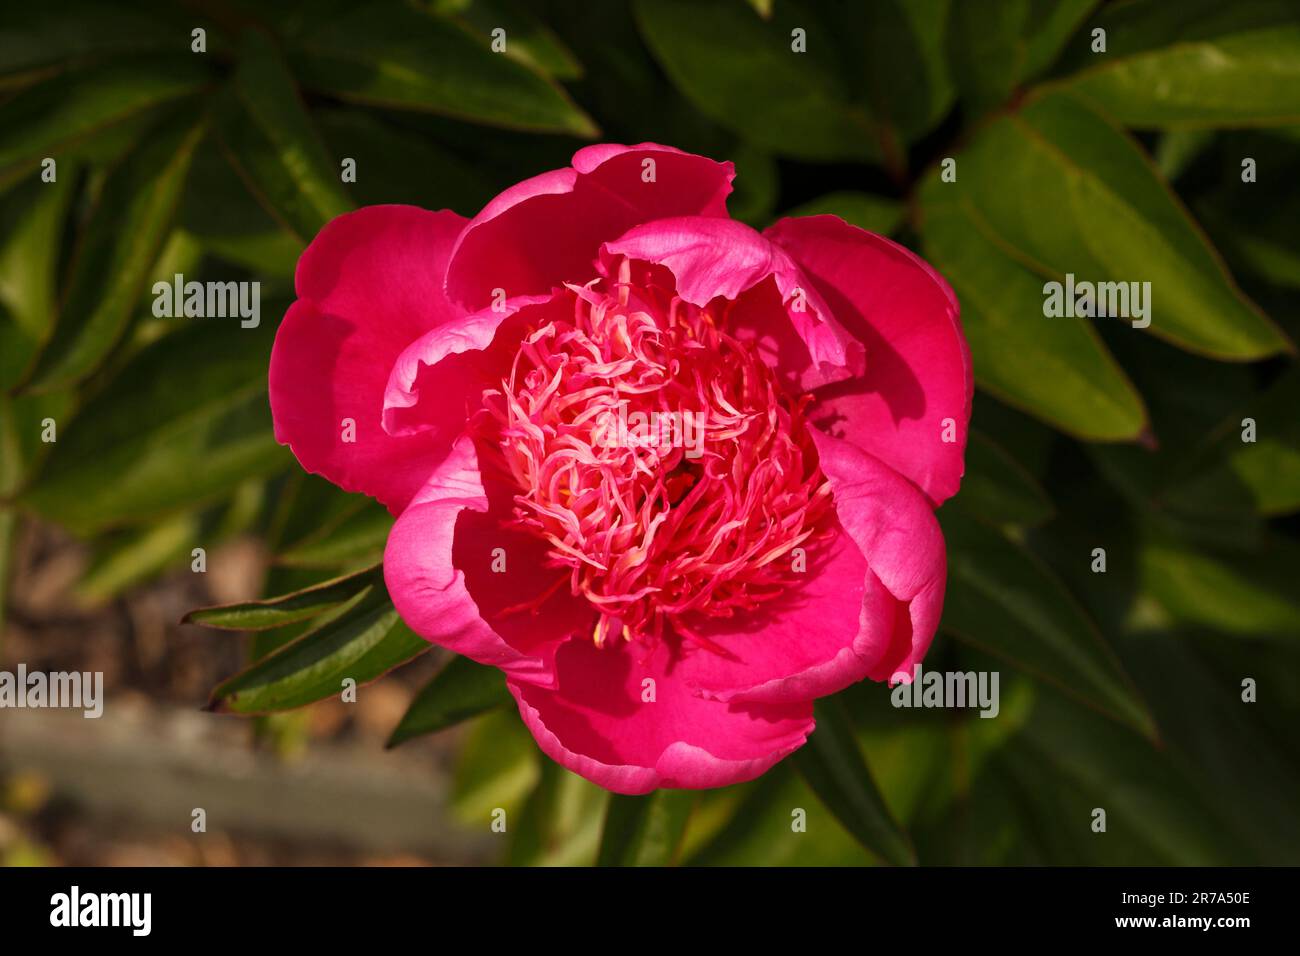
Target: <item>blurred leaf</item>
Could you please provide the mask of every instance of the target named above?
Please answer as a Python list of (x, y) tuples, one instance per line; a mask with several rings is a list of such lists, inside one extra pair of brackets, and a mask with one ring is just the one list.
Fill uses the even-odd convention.
[(1207, 148), (1215, 137), (1212, 130), (1168, 131), (1161, 136), (1154, 155), (1155, 163), (1162, 177), (1171, 182), (1177, 180)]
[[(1295, 715), (1279, 706), (1289, 682), (1275, 679), (1295, 668), (1293, 662), (1283, 667), (1268, 667), (1254, 643), (1241, 660), (1250, 662), (1225, 674), (1223, 665), (1206, 663), (1194, 651), (1185, 632), (1147, 636), (1132, 645), (1129, 654), (1136, 678), (1149, 693), (1164, 734), (1169, 756), (1191, 779), (1194, 791), (1204, 794), (1215, 811), (1230, 819), (1243, 841), (1265, 864), (1284, 865), (1300, 853), (1300, 818), (1290, 811), (1292, 795), (1300, 791), (1300, 765), (1286, 757), (1278, 743), (1294, 736)], [(1261, 689), (1257, 703), (1243, 705), (1240, 675), (1256, 673)], [(1257, 711), (1280, 718), (1279, 733), (1270, 733)], [(1217, 646), (1242, 647), (1234, 642), (1215, 641)], [(1232, 854), (1231, 862), (1243, 863), (1240, 853)]]
[(733, 218), (760, 228), (769, 222), (779, 189), (777, 164), (771, 155), (742, 142), (731, 147), (727, 152), (740, 172), (733, 184), (734, 191), (727, 197), (728, 210)]
[(589, 138), (598, 132), (590, 118), (575, 106), (562, 89), (515, 60), (493, 52), (457, 25), (399, 4), (342, 4), (337, 14), (317, 16), (301, 34), (290, 38), (290, 59), (303, 85), (354, 102), (397, 108), (426, 110), (470, 121), (526, 130), (566, 133)]
[(76, 584), (73, 597), (78, 604), (89, 607), (103, 605), (129, 589), (137, 587), (165, 573), (189, 569), (193, 559), (192, 548), (201, 543), (209, 552), (230, 538), (249, 529), (262, 505), (262, 482), (251, 480), (240, 485), (229, 499), (213, 507), (197, 509), (171, 516), (147, 526), (108, 534), (94, 542), (94, 556), (90, 566)]
[(590, 865), (597, 855), (606, 805), (612, 794), (549, 760), (541, 761), (540, 778), (524, 804), (519, 825), (515, 827), (508, 862), (513, 866), (563, 866)]
[[(1242, 508), (1251, 508), (1263, 515), (1283, 515), (1300, 510), (1300, 418), (1295, 414), (1300, 405), (1300, 371), (1293, 367), (1264, 393), (1253, 397), (1216, 428), (1216, 437), (1209, 449), (1197, 458), (1197, 465), (1171, 483), (1162, 496), (1167, 504), (1190, 512), (1202, 512), (1215, 503), (1228, 506), (1231, 514)], [(1255, 441), (1242, 441), (1243, 422), (1246, 417), (1255, 421)]]
[(407, 203), (433, 209), (451, 208), (467, 216), (475, 215), (496, 193), (498, 184), (482, 170), (452, 154), (424, 137), (415, 136), (353, 108), (320, 111), (315, 118), (334, 155), (356, 159), (357, 182), (346, 186), (361, 204)]
[(177, 215), (177, 226), (197, 241), (203, 251), (260, 275), (292, 280), (297, 261), (306, 243), (270, 214), (253, 196), (239, 175), (211, 140), (211, 133), (196, 153)]
[(215, 688), (208, 709), (227, 713), (256, 714), (288, 710), (342, 693), (344, 679), (352, 679), (359, 686), (370, 682), (431, 648), (430, 644), (409, 630), (401, 621), (381, 582), (375, 581), (346, 602), (344, 611)]
[(282, 550), (276, 559), (278, 563), (289, 567), (310, 568), (353, 568), (380, 561), (394, 518), (386, 509), (374, 501), (356, 496), (359, 506), (335, 523), (320, 526), (305, 538)]
[(878, 234), (887, 236), (892, 234), (902, 225), (906, 212), (905, 206), (897, 200), (862, 192), (843, 191), (829, 193), (782, 213), (782, 217), (796, 217), (826, 214), (836, 215), (853, 225)]
[(1285, 337), (1236, 287), (1221, 260), (1134, 142), (1076, 99), (1060, 94), (1034, 100), (1017, 113), (988, 124), (958, 159), (957, 181), (926, 189), (931, 202), (967, 203), (987, 228), (991, 239), (1045, 279), (1063, 281), (1068, 272), (1079, 281), (1149, 282), (1148, 331), (1183, 348), (1222, 359), (1257, 359), (1292, 347)]
[(0, 74), (51, 68), (62, 69), (105, 56), (188, 49), (189, 29), (177, 30), (186, 21), (167, 17), (173, 12), (157, 6), (119, 0), (110, 6), (95, 0), (60, 0), (55, 14), (44, 4), (15, 4), (6, 9), (4, 22), (0, 26)]
[(227, 95), (218, 99), (217, 124), (229, 158), (267, 210), (304, 242), (310, 240), (327, 221), (353, 208), (341, 184), (341, 168), (328, 155), (298, 97), (294, 81), (268, 38), (252, 30), (244, 35), (239, 64)]
[(195, 511), (174, 515), (143, 529), (125, 533), (122, 540), (115, 540), (111, 546), (102, 548), (95, 562), (78, 583), (75, 593), (76, 601), (85, 606), (95, 606), (104, 603), (129, 586), (140, 582), (170, 565), (176, 566), (183, 559), (188, 563), (191, 550), (197, 543), (210, 544), (200, 537), (202, 524), (201, 515)]
[(158, 341), (138, 354), (87, 408), (66, 424), (59, 420), (58, 440), (37, 479), (29, 484), (19, 500), (28, 507), (81, 533), (138, 519), (217, 498), (250, 476), (269, 473), (289, 461), (287, 452), (274, 441), (266, 395), (266, 370), (274, 327), (267, 323), (246, 330), (230, 319), (183, 320), (195, 323)]
[[(1288, 186), (1300, 175), (1300, 144), (1283, 128), (1262, 132), (1248, 130), (1215, 136), (1217, 148), (1208, 162), (1216, 162), (1222, 174), (1217, 184), (1194, 202), (1197, 213), (1234, 268), (1260, 277), (1272, 284), (1289, 290), (1300, 289), (1300, 237), (1294, 225), (1300, 217), (1300, 193)], [(1258, 182), (1242, 183), (1242, 163), (1248, 158), (1255, 163)]]
[(303, 589), (264, 600), (200, 608), (190, 611), (182, 618), (182, 622), (229, 630), (265, 630), (313, 618), (352, 599), (361, 591), (382, 581), (382, 570), (376, 567), (322, 582)]
[(205, 126), (183, 117), (152, 138), (110, 176), (79, 245), (72, 276), (50, 343), (41, 355), (29, 389), (50, 390), (77, 383), (93, 372), (120, 340), (151, 277), (150, 272), (169, 232), (193, 153)]
[(1018, 86), (1038, 75), (1052, 63), (1070, 37), (1100, 0), (1001, 0), (997, 3), (955, 2), (947, 24), (946, 48), (961, 95), (971, 113), (978, 115), (1007, 101)]
[[(210, 79), (199, 57), (185, 55), (174, 57), (141, 59), (125, 64), (113, 64), (55, 77), (21, 91), (0, 105), (0, 128), (6, 132), (0, 147), (0, 192), (37, 169), (44, 157), (53, 157), (62, 164), (71, 149), (113, 127), (127, 123), (201, 89)], [(155, 171), (162, 170), (164, 163), (156, 160)]]
[(31, 360), (47, 340), (54, 323), (57, 306), (57, 274), (60, 244), (68, 210), (75, 194), (78, 179), (75, 168), (69, 164), (55, 183), (32, 183), (15, 190), (0, 203), (0, 391), (9, 390), (22, 378)]
[(1030, 474), (1003, 449), (981, 431), (971, 429), (965, 456), (966, 472), (962, 479), (961, 494), (953, 499), (953, 506), (990, 524), (1034, 527), (1043, 524), (1051, 518), (1055, 510), (1046, 492)]
[(387, 744), (390, 748), (418, 736), (438, 732), (470, 718), (510, 703), (512, 698), (506, 689), (503, 673), (497, 668), (480, 664), (458, 654), (451, 659), (417, 695), (393, 732)]
[[(1241, 842), (1209, 808), (1203, 794), (1162, 752), (1141, 739), (1054, 695), (1043, 693), (1023, 731), (996, 759), (1016, 779), (1020, 802), (1017, 810), (1047, 847), (1048, 858), (1056, 863), (1074, 865), (1211, 865), (1242, 861)], [(1106, 833), (1092, 832), (1094, 808), (1106, 810)]]
[(894, 819), (884, 802), (856, 739), (851, 719), (842, 702), (833, 697), (816, 701), (815, 710), (817, 727), (805, 745), (793, 754), (794, 764), (818, 796), (861, 845), (887, 862), (897, 866), (916, 866), (915, 853), (906, 834)]
[(1074, 436), (1095, 442), (1136, 438), (1148, 424), (1141, 397), (1100, 340), (1093, 326), (1084, 319), (1044, 317), (1041, 279), (1005, 252), (968, 200), (947, 192), (957, 184), (942, 184), (936, 176), (927, 181), (922, 198), (924, 213), (922, 236), (926, 255), (956, 291), (961, 307), (962, 325), (970, 345), (977, 384), (997, 397)]
[(1156, 539), (1143, 547), (1140, 556), (1142, 586), (1177, 620), (1199, 624), (1230, 634), (1284, 637), (1293, 641), (1300, 633), (1300, 605), (1295, 576), (1300, 563), (1300, 545), (1276, 536), (1268, 540), (1266, 548), (1258, 555), (1215, 555), (1209, 552), (1195, 551), (1170, 540)]
[[(720, 811), (721, 823), (710, 837), (683, 861), (688, 865), (731, 866), (859, 866), (876, 864), (876, 857), (868, 853), (821, 802), (787, 760), (751, 783), (703, 793), (699, 817), (706, 818)], [(693, 822), (686, 839), (689, 845), (696, 827)]]
[(440, 14), (458, 19), (489, 45), (494, 29), (505, 31), (505, 55), (545, 75), (560, 79), (573, 79), (582, 75), (582, 68), (571, 52), (539, 18), (533, 14), (525, 0), (434, 0), (432, 6)]
[(882, 141), (887, 165), (901, 167), (906, 161), (901, 155), (891, 162), (890, 153), (899, 149), (898, 142), (912, 143), (931, 130), (953, 105), (954, 93), (944, 49), (944, 31), (953, 7), (963, 6), (950, 0), (877, 0), (871, 3), (818, 5), (818, 12), (829, 19), (832, 30), (830, 38), (839, 45), (847, 67), (850, 90), (861, 93), (882, 130)]
[[(645, 40), (676, 86), (706, 114), (764, 149), (778, 154), (816, 160), (874, 159), (881, 155), (878, 128), (864, 103), (856, 101), (848, 79), (831, 53), (836, 39), (809, 5), (782, 1), (769, 21), (732, 0), (638, 0), (634, 7)], [(805, 29), (809, 53), (792, 52), (792, 29)]]
[(521, 815), (526, 799), (538, 782), (542, 760), (535, 742), (516, 713), (502, 709), (488, 712), (474, 721), (460, 750), (453, 783), (452, 808), (462, 822), (477, 827), (489, 827), (493, 822), (494, 811), (505, 810), (507, 834), (517, 827), (514, 821)]
[(646, 795), (634, 796), (611, 793), (608, 803), (596, 862), (598, 866), (669, 866), (677, 863), (686, 828), (699, 795), (694, 791), (658, 790)]
[(1241, 0), (1227, 5), (1215, 0), (1184, 0), (1176, 4), (1151, 0), (1106, 6), (1087, 28), (1106, 30), (1107, 52), (1093, 55), (1088, 43), (1081, 43), (1068, 64), (1080, 71), (1062, 82), (1088, 97), (1119, 122), (1140, 127), (1238, 126), (1294, 123), (1300, 115), (1300, 9), (1290, 0)]
[[(949, 577), (941, 627), (967, 642), (1060, 689), (1153, 740), (1158, 735), (1152, 717), (1101, 635), (1056, 576), (1035, 556), (994, 529), (946, 508), (940, 515), (948, 550)], [(1089, 554), (1080, 554), (1078, 561), (1090, 561)]]

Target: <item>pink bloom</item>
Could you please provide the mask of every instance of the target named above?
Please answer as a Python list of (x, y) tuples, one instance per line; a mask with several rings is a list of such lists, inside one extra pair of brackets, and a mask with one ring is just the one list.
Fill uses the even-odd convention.
[[(959, 488), (972, 394), (970, 362), (951, 289), (928, 265), (900, 246), (827, 215), (783, 220), (761, 234), (726, 216), (733, 166), (652, 144), (584, 147), (567, 167), (506, 189), (473, 219), (399, 205), (365, 208), (327, 224), (298, 262), (296, 301), (280, 326), (269, 370), (276, 435), (309, 471), (381, 500), (397, 517), (385, 553), (385, 581), (403, 620), (430, 641), (503, 670), (525, 722), (547, 755), (610, 790), (636, 794), (660, 787), (714, 787), (753, 778), (802, 745), (813, 728), (812, 701), (865, 678), (883, 681), (921, 661), (939, 622), (946, 576), (944, 542), (932, 510)], [(355, 421), (355, 442), (342, 442), (344, 419)]]

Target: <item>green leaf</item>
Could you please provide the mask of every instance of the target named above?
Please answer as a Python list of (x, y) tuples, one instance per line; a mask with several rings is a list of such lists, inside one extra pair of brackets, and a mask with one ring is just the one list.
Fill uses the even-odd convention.
[(193, 153), (203, 133), (204, 123), (180, 117), (155, 136), (109, 177), (79, 246), (71, 283), (49, 344), (41, 355), (28, 388), (40, 392), (66, 387), (82, 380), (95, 370), (123, 336), (138, 301), (152, 277), (150, 273), (169, 233)]
[(950, 0), (877, 0), (871, 3), (821, 4), (814, 9), (826, 19), (831, 32), (827, 37), (841, 59), (851, 92), (866, 103), (877, 124), (885, 165), (896, 174), (907, 165), (900, 144), (914, 142), (933, 129), (953, 104), (954, 92), (944, 51), (944, 29), (954, 5)]
[(493, 38), (493, 30), (500, 29), (505, 32), (505, 55), (547, 76), (562, 79), (575, 79), (583, 75), (582, 67), (571, 52), (542, 21), (529, 10), (527, 0), (435, 0), (434, 7), (440, 14), (461, 21), (487, 45)]
[(433, 209), (451, 208), (470, 217), (496, 195), (500, 185), (481, 168), (462, 159), (425, 137), (413, 135), (359, 110), (334, 109), (316, 112), (315, 119), (334, 155), (351, 157), (356, 160), (358, 172), (357, 182), (347, 186), (359, 204), (407, 203)]
[(698, 796), (694, 791), (658, 790), (644, 796), (610, 795), (596, 861), (598, 866), (659, 866), (674, 865), (678, 860), (685, 832)]
[[(948, 584), (941, 627), (967, 642), (1060, 689), (1153, 740), (1157, 733), (1154, 721), (1113, 652), (1059, 579), (1033, 554), (990, 527), (946, 508), (940, 515), (948, 550)], [(1085, 553), (1078, 560), (1090, 560)]]
[(59, 249), (68, 210), (76, 191), (77, 171), (69, 165), (64, 168), (64, 175), (53, 183), (32, 183), (13, 191), (0, 205), (0, 292), (0, 390), (9, 390), (24, 376), (31, 361), (50, 336), (57, 307), (57, 273)]
[(207, 547), (212, 543), (202, 536), (203, 518), (198, 512), (185, 512), (167, 517), (151, 526), (124, 534), (120, 539), (99, 547), (100, 554), (76, 586), (75, 600), (83, 606), (94, 607), (105, 603), (124, 590), (170, 567), (184, 566), (180, 562), (188, 564), (192, 548), (199, 543)]
[[(1292, 347), (1286, 338), (1238, 289), (1220, 259), (1134, 141), (1074, 97), (1058, 94), (1033, 100), (1021, 110), (989, 124), (959, 156), (957, 182), (930, 184), (926, 192), (933, 202), (968, 203), (988, 229), (991, 239), (1044, 279), (1062, 282), (1069, 273), (1078, 281), (1126, 283), (1149, 283), (1147, 331), (1190, 351), (1226, 360), (1258, 359)], [(1041, 322), (1058, 322), (1062, 319), (1043, 317)]]
[(266, 371), (275, 327), (267, 322), (245, 330), (236, 319), (209, 318), (183, 321), (195, 323), (152, 344), (136, 355), (86, 409), (67, 423), (58, 420), (58, 440), (40, 472), (20, 496), (21, 504), (78, 532), (88, 532), (217, 499), (251, 476), (268, 474), (290, 461), (287, 452), (274, 440), (266, 392)]
[[(1300, 405), (1300, 371), (1293, 367), (1265, 392), (1251, 397), (1216, 427), (1211, 446), (1194, 459), (1194, 463), (1170, 481), (1161, 498), (1168, 505), (1191, 515), (1213, 510), (1236, 514), (1248, 508), (1263, 516), (1285, 515), (1300, 510), (1300, 421), (1294, 412)], [(1243, 441), (1246, 418), (1254, 421), (1255, 441)]]
[(906, 212), (905, 206), (897, 200), (867, 193), (848, 191), (839, 191), (826, 194), (783, 213), (781, 217), (796, 217), (826, 214), (836, 215), (853, 225), (881, 235), (891, 235), (902, 225)]
[(293, 79), (269, 39), (254, 30), (245, 34), (238, 67), (226, 95), (218, 98), (217, 125), (229, 158), (266, 210), (304, 242), (310, 240), (327, 221), (353, 208), (341, 184), (341, 167), (330, 158), (299, 98)]
[(3, 28), (0, 32), (0, 75), (48, 69), (66, 69), (97, 58), (169, 50), (188, 50), (190, 39), (186, 19), (167, 16), (173, 12), (161, 7), (122, 2), (107, 5), (96, 0), (61, 0), (55, 14), (42, 4), (15, 4), (6, 9)]
[(354, 680), (358, 686), (372, 681), (429, 649), (430, 644), (409, 630), (400, 619), (381, 582), (375, 582), (358, 593), (324, 623), (218, 686), (212, 693), (209, 710), (247, 715), (289, 710), (342, 693), (344, 679)]
[(492, 825), (497, 810), (505, 810), (507, 832), (515, 827), (509, 822), (517, 818), (541, 776), (540, 766), (543, 762), (534, 740), (516, 713), (503, 709), (488, 712), (473, 721), (458, 756), (452, 790), (452, 808), (458, 818), (467, 825), (484, 828)]
[[(22, 178), (33, 173), (45, 157), (55, 158), (61, 164), (85, 141), (96, 138), (113, 129), (154, 115), (158, 108), (201, 90), (211, 79), (197, 56), (179, 56), (163, 58), (148, 58), (125, 64), (116, 63), (56, 77), (21, 91), (0, 105), (0, 128), (6, 132), (0, 147), (0, 190), (4, 190)], [(155, 171), (165, 164), (158, 162)]]
[(1055, 59), (1069, 38), (1100, 0), (1002, 0), (993, 4), (954, 2), (947, 24), (946, 47), (961, 96), (971, 113), (980, 114), (1007, 101), (1018, 86), (1041, 73)]
[(562, 89), (512, 58), (496, 54), (458, 25), (400, 4), (349, 3), (336, 15), (318, 16), (303, 32), (290, 38), (290, 58), (296, 75), (305, 86), (355, 102), (401, 109), (425, 110), (470, 121), (523, 130), (565, 133), (590, 138), (598, 132), (592, 120), (572, 103)]
[(598, 853), (606, 805), (611, 797), (610, 793), (553, 762), (541, 761), (540, 778), (522, 808), (519, 825), (514, 827), (508, 862), (512, 866), (589, 866)]
[(259, 275), (291, 280), (306, 242), (277, 220), (250, 192), (244, 182), (210, 137), (196, 153), (177, 215), (177, 226), (196, 241), (203, 251)]
[[(836, 42), (833, 31), (823, 24), (814, 7), (785, 1), (776, 5), (772, 18), (764, 21), (756, 12), (730, 0), (638, 0), (634, 7), (645, 40), (676, 86), (705, 114), (764, 149), (783, 155), (816, 160), (876, 159), (881, 156), (880, 130), (864, 102), (855, 101), (851, 83), (834, 56), (827, 53)], [(809, 53), (793, 53), (791, 33), (796, 27), (806, 30)]]
[(503, 674), (499, 669), (477, 663), (463, 656), (455, 656), (418, 694), (393, 732), (386, 746), (392, 747), (418, 736), (438, 732), (468, 719), (510, 703), (511, 698), (506, 688)]
[[(833, 813), (825, 808), (788, 759), (749, 784), (705, 792), (687, 835), (686, 865), (731, 866), (863, 866), (877, 864), (878, 858), (864, 849)], [(696, 845), (696, 831), (702, 831), (706, 838)]]
[(269, 599), (201, 608), (190, 611), (182, 619), (182, 623), (190, 623), (213, 628), (256, 631), (279, 627), (316, 617), (347, 602), (364, 589), (382, 581), (382, 570), (376, 567), (343, 576)]
[[(1022, 732), (997, 759), (1017, 782), (1016, 811), (1045, 843), (1049, 861), (1079, 865), (1219, 865), (1244, 862), (1240, 840), (1208, 806), (1203, 792), (1158, 748), (1060, 697), (1043, 693)], [(1106, 833), (1095, 833), (1091, 827), (1095, 807), (1106, 809)]]
[(387, 509), (373, 501), (357, 497), (358, 506), (328, 525), (323, 524), (306, 537), (287, 547), (277, 555), (276, 562), (287, 567), (324, 569), (335, 568), (355, 568), (381, 560), (385, 544), (394, 519)]
[(1038, 482), (1000, 446), (982, 432), (972, 429), (969, 435), (965, 459), (966, 471), (963, 477), (960, 495), (953, 499), (954, 506), (991, 524), (1033, 527), (1043, 524), (1051, 518), (1055, 510), (1051, 500)]
[(977, 384), (997, 397), (1074, 436), (1093, 441), (1135, 439), (1148, 424), (1140, 396), (1086, 319), (1044, 317), (1042, 281), (998, 244), (970, 202), (946, 192), (956, 186), (930, 178), (922, 195), (924, 218), (922, 237), (926, 255), (953, 287), (959, 298), (963, 328), (969, 342)]
[(1285, 124), (1300, 121), (1300, 10), (1289, 0), (1238, 0), (1230, 5), (1213, 0), (1185, 0), (1175, 5), (1161, 0), (1139, 0), (1107, 7), (1088, 27), (1106, 30), (1107, 52), (1092, 54), (1089, 43), (1081, 43), (1070, 63), (1080, 71), (1061, 82), (1090, 99), (1118, 121), (1132, 126), (1172, 128)]
[(851, 719), (842, 702), (834, 698), (825, 698), (815, 703), (816, 729), (807, 742), (793, 757), (795, 765), (816, 794), (861, 845), (885, 861), (898, 866), (916, 865), (916, 855), (906, 834), (892, 816), (882, 797), (856, 739)]
[(1300, 633), (1300, 607), (1295, 586), (1295, 570), (1300, 559), (1300, 546), (1279, 536), (1268, 539), (1265, 548), (1258, 554), (1219, 554), (1191, 549), (1172, 540), (1157, 538), (1144, 545), (1139, 556), (1142, 587), (1177, 620), (1205, 626), (1228, 634), (1283, 637), (1292, 640)]

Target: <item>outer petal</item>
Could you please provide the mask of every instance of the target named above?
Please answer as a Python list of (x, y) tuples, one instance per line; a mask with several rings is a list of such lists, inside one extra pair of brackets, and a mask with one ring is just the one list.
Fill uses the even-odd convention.
[(903, 637), (867, 674), (874, 680), (883, 680), (901, 672), (911, 673), (912, 666), (923, 658), (938, 627), (946, 583), (946, 558), (943, 534), (928, 502), (918, 489), (883, 462), (851, 443), (814, 430), (811, 434), (817, 447), (822, 471), (828, 478), (840, 523), (865, 556), (871, 569), (894, 597), (906, 604), (910, 630), (900, 621), (895, 632)]
[(911, 635), (905, 607), (881, 583), (852, 539), (842, 531), (808, 570), (806, 584), (788, 596), (765, 604), (751, 614), (698, 627), (696, 631), (725, 653), (702, 647), (689, 647), (682, 663), (683, 680), (702, 696), (723, 701), (735, 700), (798, 701), (831, 694), (868, 676), (881, 661), (899, 654), (897, 627), (901, 621)]
[[(864, 376), (836, 384), (819, 393), (813, 418), (886, 462), (921, 487), (937, 505), (957, 491), (964, 468), (964, 453), (974, 385), (969, 350), (960, 326), (958, 301), (945, 281), (924, 261), (892, 241), (847, 224), (835, 216), (781, 219), (764, 234), (791, 254), (830, 306), (838, 320), (866, 346), (866, 370)], [(955, 423), (951, 435), (945, 436), (945, 418)]]
[[(509, 681), (524, 721), (544, 751), (563, 766), (616, 793), (640, 794), (658, 788), (711, 788), (753, 779), (803, 744), (814, 726), (811, 700), (790, 704), (726, 704), (697, 697), (681, 680), (663, 643), (643, 661), (638, 658), (640, 646), (617, 643), (599, 649), (591, 640), (574, 640), (562, 646), (556, 659), (558, 682), (553, 690)], [(654, 680), (654, 701), (643, 702), (644, 680)]]
[[(328, 223), (300, 258), (295, 279), (299, 300), (290, 308), (278, 330), (270, 362), (269, 389), (277, 441), (289, 445), (303, 467), (349, 490), (373, 495), (398, 514), (445, 454), (448, 442), (433, 435), (397, 440), (383, 431), (381, 419), (385, 387), (394, 361), (411, 341), (434, 327), (458, 319), (462, 313), (444, 297), (440, 283), (450, 249), (466, 220), (450, 212), (433, 212), (406, 206), (373, 206), (339, 217)], [(354, 421), (355, 442), (344, 441), (345, 418)]]
[[(768, 317), (783, 315), (801, 342), (807, 373), (799, 379), (803, 387), (813, 387), (862, 371), (862, 346), (838, 324), (830, 309), (787, 253), (745, 224), (727, 219), (681, 217), (646, 223), (605, 244), (605, 253), (663, 265), (675, 275), (678, 294), (687, 301), (702, 307), (718, 296), (735, 301), (748, 291), (747, 308), (736, 308), (736, 317), (742, 324), (746, 315), (762, 309)], [(769, 278), (773, 280), (775, 291), (755, 288)]]
[(941, 531), (928, 503), (918, 489), (883, 463), (849, 443), (815, 432), (822, 468), (829, 480), (842, 531), (807, 573), (807, 582), (796, 594), (764, 606), (735, 625), (701, 629), (701, 633), (726, 653), (694, 647), (682, 664), (683, 679), (703, 696), (722, 700), (795, 701), (834, 693), (866, 677), (882, 680), (907, 671), (924, 656), (938, 625), (946, 579), (946, 562)]
[(519, 341), (518, 322), (510, 318), (522, 311), (521, 318), (564, 318), (572, 314), (572, 306), (549, 295), (524, 297), (506, 301), (500, 309), (490, 307), (451, 323), (433, 329), (408, 345), (393, 365), (383, 400), (383, 426), (390, 435), (411, 435), (433, 430), (450, 440), (457, 436), (470, 414), (478, 408), (483, 388), (497, 384), (508, 371)]
[[(383, 563), (386, 584), (398, 612), (409, 627), (428, 640), (482, 663), (501, 668), (512, 679), (549, 685), (554, 682), (553, 663), (557, 647), (574, 633), (589, 634), (593, 625), (592, 611), (563, 588), (541, 604), (536, 612), (506, 610), (544, 594), (563, 574), (543, 568), (544, 542), (501, 527), (501, 500), (491, 501), (483, 485), (473, 444), (468, 438), (460, 438), (429, 481), (395, 523), (388, 540)], [(504, 571), (494, 571), (494, 562), (504, 557)]]
[[(592, 266), (602, 243), (645, 221), (680, 215), (726, 216), (725, 202), (734, 174), (733, 166), (651, 143), (634, 146), (602, 145), (587, 147), (574, 154), (573, 167), (545, 173), (513, 186), (491, 201), (466, 227), (453, 252), (446, 279), (448, 296), (473, 311), (488, 306), (495, 289), (502, 289), (508, 297), (543, 294), (565, 282), (582, 283), (595, 276)], [(645, 160), (654, 160), (654, 178), (647, 182)]]

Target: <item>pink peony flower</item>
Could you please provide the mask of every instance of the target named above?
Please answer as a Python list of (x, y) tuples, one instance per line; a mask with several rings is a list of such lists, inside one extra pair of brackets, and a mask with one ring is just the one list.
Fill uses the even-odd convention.
[[(584, 147), (566, 167), (506, 189), (473, 219), (405, 206), (368, 207), (329, 222), (300, 258), (296, 300), (279, 328), (269, 371), (276, 434), (307, 470), (382, 501), (397, 517), (383, 560), (388, 591), (405, 622), (426, 639), (504, 671), (522, 717), (544, 751), (564, 766), (613, 791), (716, 787), (753, 778), (802, 745), (813, 728), (812, 701), (865, 678), (883, 681), (921, 661), (939, 622), (946, 576), (944, 542), (932, 510), (959, 488), (972, 394), (970, 362), (953, 292), (929, 266), (903, 247), (830, 216), (784, 219), (760, 234), (725, 212), (734, 167), (658, 145)], [(342, 441), (347, 418), (354, 422), (355, 442)]]

